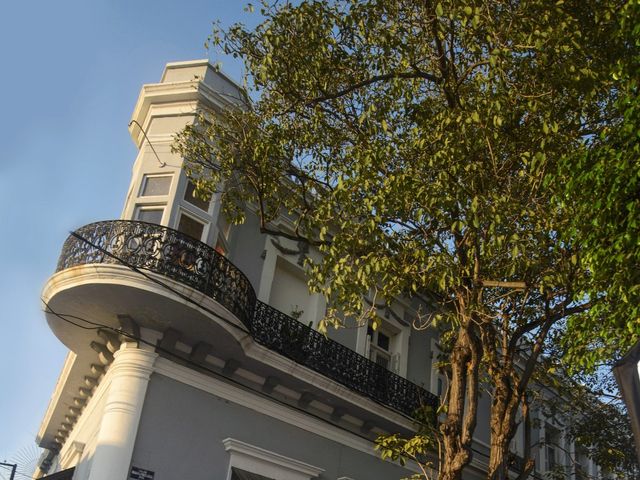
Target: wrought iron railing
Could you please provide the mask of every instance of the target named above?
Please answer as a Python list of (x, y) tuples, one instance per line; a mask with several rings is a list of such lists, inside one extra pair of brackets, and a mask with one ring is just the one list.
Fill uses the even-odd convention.
[(255, 341), (363, 395), (411, 416), (422, 406), (430, 406), (434, 413), (439, 402), (436, 396), (352, 350), (326, 337), (295, 319), (257, 300), (254, 290), (245, 275), (226, 258), (207, 245), (173, 229), (144, 222), (115, 220), (93, 223), (79, 229), (66, 240), (57, 267), (57, 272), (78, 265), (101, 263), (126, 265), (160, 274), (189, 286), (211, 297), (235, 315), (249, 330)]
[(251, 335), (259, 343), (307, 367), (332, 379), (359, 393), (411, 416), (422, 406), (430, 406), (435, 414), (438, 404), (437, 397), (422, 388), (341, 344), (327, 338), (315, 330), (262, 302), (257, 301), (254, 319), (251, 326)]
[(80, 228), (66, 240), (58, 263), (57, 272), (78, 265), (97, 263), (126, 265), (160, 274), (189, 286), (211, 297), (230, 311), (246, 325), (250, 324), (256, 300), (255, 292), (245, 275), (226, 258), (207, 245), (189, 236), (175, 230), (155, 224), (133, 221), (116, 220), (93, 223)]

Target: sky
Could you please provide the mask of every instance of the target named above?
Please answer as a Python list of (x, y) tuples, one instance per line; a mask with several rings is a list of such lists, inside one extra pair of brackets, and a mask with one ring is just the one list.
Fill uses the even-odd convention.
[[(3, 2), (0, 17), (0, 98), (3, 109), (0, 126), (0, 306), (0, 460), (27, 462), (38, 453), (34, 447), (35, 437), (67, 351), (48, 328), (40, 302), (41, 289), (54, 270), (63, 243), (69, 231), (94, 221), (119, 218), (137, 151), (126, 128), (143, 83), (158, 83), (166, 62), (207, 58), (222, 62), (223, 72), (240, 81), (241, 65), (203, 48), (214, 19), (226, 25), (239, 21), (252, 25), (258, 21), (257, 14), (244, 12), (244, 0), (57, 0)], [(18, 472), (30, 473), (27, 465), (19, 465)], [(10, 476), (0, 468), (0, 480)]]

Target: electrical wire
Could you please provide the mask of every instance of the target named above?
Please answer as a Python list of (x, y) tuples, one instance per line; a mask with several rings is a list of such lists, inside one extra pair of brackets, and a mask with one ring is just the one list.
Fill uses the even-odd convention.
[(133, 124), (137, 125), (140, 130), (150, 146), (156, 158), (159, 163), (161, 168), (167, 166), (166, 162), (163, 162), (160, 158), (155, 149), (153, 145), (149, 139), (145, 131), (138, 121), (134, 119), (129, 122), (128, 127), (129, 127)]
[[(49, 313), (66, 322), (74, 326), (90, 330), (106, 329), (122, 335), (126, 337), (154, 348), (158, 351), (175, 358), (192, 366), (199, 370), (203, 370), (215, 377), (232, 384), (244, 390), (248, 390), (268, 400), (292, 409), (321, 421), (364, 440), (373, 445), (377, 444), (368, 437), (365, 436), (332, 422), (321, 416), (292, 404), (271, 396), (259, 390), (250, 387), (243, 383), (222, 374), (202, 364), (193, 361), (180, 355), (175, 352), (157, 345), (142, 338), (119, 329), (74, 315), (66, 314), (62, 314), (54, 311), (47, 302), (42, 299), (43, 303), (46, 307), (45, 313)], [(66, 317), (74, 318), (92, 325), (92, 327), (85, 327), (69, 320)], [(489, 458), (484, 452), (471, 448), (473, 453)], [(531, 473), (530, 476), (537, 480), (543, 480), (542, 478)]]
[[(241, 389), (250, 391), (266, 399), (287, 407), (314, 418), (375, 445), (375, 442), (368, 437), (360, 434), (352, 430), (329, 421), (325, 418), (321, 416), (292, 404), (271, 396), (257, 389), (252, 388), (247, 385), (232, 378), (224, 375), (202, 364), (193, 361), (175, 352), (148, 341), (142, 338), (119, 329), (74, 315), (68, 314), (64, 314), (54, 311), (47, 302), (42, 299), (43, 303), (46, 307), (45, 313), (51, 314), (65, 322), (77, 327), (88, 330), (108, 330), (149, 346), (164, 354), (175, 358), (194, 367), (198, 370), (203, 370), (215, 377), (224, 381), (232, 384)], [(470, 448), (472, 452), (486, 458), (490, 458), (487, 454), (474, 448)], [(66, 318), (67, 317), (82, 321), (93, 326), (89, 327), (83, 326)], [(529, 476), (537, 480), (544, 480), (543, 477), (531, 473)]]
[[(244, 390), (248, 390), (260, 396), (313, 417), (372, 443), (371, 439), (339, 425), (334, 424), (321, 416), (279, 399), (271, 396), (257, 389), (253, 389), (245, 384), (208, 367), (183, 356), (178, 353), (137, 336), (113, 327), (76, 316), (60, 313), (55, 311), (42, 299), (46, 308), (44, 312), (53, 315), (63, 321), (69, 323), (74, 326), (90, 330), (108, 330), (151, 347), (164, 354), (173, 357), (194, 367), (199, 370), (203, 370), (215, 377), (231, 383)], [(77, 320), (81, 320), (93, 326), (91, 327), (85, 327), (67, 319), (66, 317), (71, 317)]]
[(76, 232), (71, 231), (70, 234), (78, 239), (103, 253), (133, 271), (137, 273), (183, 299), (216, 318), (240, 330), (244, 333), (251, 335), (251, 333), (244, 325), (233, 322), (222, 316), (216, 312), (194, 300), (193, 299), (172, 287), (168, 284), (148, 274), (141, 269), (119, 257), (100, 246), (92, 242)]
[[(178, 296), (187, 302), (192, 304), (218, 319), (252, 337), (252, 332), (243, 325), (231, 321), (223, 317), (214, 311), (197, 302), (190, 297), (180, 292), (166, 283), (148, 274), (141, 269), (94, 243), (76, 232), (70, 231), (71, 235), (94, 248), (135, 272)], [(368, 398), (372, 401), (386, 408), (390, 407), (374, 398)], [(414, 419), (401, 412), (397, 412), (410, 420)]]
[[(44, 311), (49, 313), (74, 326), (87, 330), (107, 329), (131, 339), (152, 347), (163, 353), (195, 367), (196, 369), (203, 370), (215, 377), (222, 379), (235, 385), (242, 389), (248, 390), (262, 397), (315, 418), (375, 445), (375, 442), (368, 437), (329, 421), (323, 417), (274, 397), (268, 395), (260, 390), (254, 389), (230, 377), (224, 375), (201, 364), (184, 357), (172, 351), (117, 328), (102, 324), (72, 314), (61, 314), (55, 311), (42, 299), (43, 304), (48, 308)], [(119, 263), (177, 295), (184, 300), (192, 304), (218, 319), (250, 335), (250, 331), (242, 326), (223, 317), (173, 288), (164, 282), (146, 273), (139, 268), (94, 243), (72, 230), (71, 235), (117, 261)], [(487, 454), (472, 447), (470, 451), (486, 458), (490, 458)], [(75, 323), (67, 318), (82, 321), (93, 326), (89, 327)], [(537, 480), (544, 480), (532, 472), (528, 475)]]
[[(22, 472), (16, 469), (14, 473), (16, 474), (14, 475), (19, 475), (26, 478), (30, 480), (33, 480), (33, 475), (30, 475)], [(2, 476), (3, 479), (5, 479), (5, 473), (3, 473)]]

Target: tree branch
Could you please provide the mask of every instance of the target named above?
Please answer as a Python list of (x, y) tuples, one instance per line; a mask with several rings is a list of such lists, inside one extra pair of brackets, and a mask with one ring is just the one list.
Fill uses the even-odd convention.
[(305, 103), (305, 106), (310, 106), (330, 100), (336, 99), (348, 94), (361, 88), (371, 85), (375, 83), (382, 82), (394, 79), (415, 79), (419, 78), (426, 79), (435, 83), (440, 83), (441, 79), (434, 75), (416, 70), (412, 72), (399, 72), (377, 75), (365, 80), (353, 84), (339, 91), (319, 96), (310, 100)]

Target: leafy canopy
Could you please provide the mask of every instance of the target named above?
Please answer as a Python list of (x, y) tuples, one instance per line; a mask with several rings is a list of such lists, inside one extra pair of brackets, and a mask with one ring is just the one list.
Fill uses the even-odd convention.
[[(379, 321), (370, 305), (400, 296), (418, 299), (430, 309), (417, 312), (416, 327), (438, 326), (444, 350), (450, 354), (449, 389), (442, 400), (446, 418), (440, 429), (446, 468), (443, 478), (456, 478), (469, 459), (482, 374), (494, 399), (491, 416), (492, 454), (489, 476), (500, 475), (529, 383), (536, 370), (550, 363), (537, 361), (543, 353), (563, 352), (549, 347), (575, 324), (571, 315), (590, 312), (606, 296), (608, 285), (594, 266), (607, 250), (585, 250), (584, 231), (577, 227), (576, 215), (589, 215), (589, 191), (600, 170), (586, 175), (583, 161), (604, 164), (616, 153), (605, 149), (592, 158), (593, 145), (611, 145), (613, 122), (620, 117), (620, 76), (613, 77), (610, 66), (621, 65), (633, 46), (621, 32), (618, 20), (624, 1), (481, 1), (321, 0), (262, 5), (263, 23), (251, 30), (239, 25), (214, 32), (211, 43), (245, 62), (250, 101), (226, 112), (205, 112), (175, 142), (201, 192), (221, 187), (226, 212), (236, 221), (243, 221), (247, 205), (257, 214), (263, 232), (305, 242), (322, 252), (320, 260), (307, 260), (311, 288), (324, 294), (330, 306), (323, 327), (342, 324), (345, 317)], [(610, 344), (621, 334), (618, 328), (602, 340)], [(629, 230), (635, 225), (637, 210), (630, 209)], [(567, 351), (589, 351), (584, 342)], [(599, 222), (590, 231), (597, 243)]]

